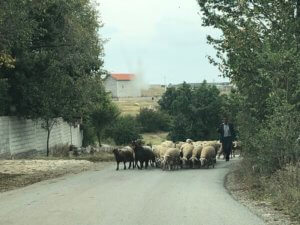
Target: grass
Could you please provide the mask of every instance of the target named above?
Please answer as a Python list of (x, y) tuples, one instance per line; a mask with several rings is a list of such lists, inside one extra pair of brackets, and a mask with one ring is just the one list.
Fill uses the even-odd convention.
[(146, 144), (150, 144), (151, 143), (152, 145), (156, 145), (160, 144), (167, 139), (167, 137), (168, 133), (166, 132), (159, 132), (155, 133), (146, 133), (142, 134), (142, 136)]
[(247, 192), (250, 197), (256, 200), (266, 200), (272, 203), (274, 209), (278, 211), (282, 211), (284, 214), (289, 215), (292, 220), (298, 222), (300, 225), (300, 162), (298, 166), (292, 165), (286, 165), (286, 167), (268, 176), (263, 176), (254, 172), (247, 161), (243, 160), (235, 170), (234, 172), (235, 180), (239, 182)]
[(151, 107), (154, 108), (158, 106), (157, 99), (152, 100), (151, 98), (133, 98), (131, 99), (122, 99), (118, 101), (114, 101), (121, 111), (121, 114), (124, 115), (133, 115), (133, 116), (137, 115), (140, 111), (141, 108), (147, 108)]

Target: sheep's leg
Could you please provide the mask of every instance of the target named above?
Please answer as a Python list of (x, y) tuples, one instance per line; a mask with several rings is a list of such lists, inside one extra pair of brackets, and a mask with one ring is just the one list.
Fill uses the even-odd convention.
[(138, 166), (138, 161), (136, 159), (135, 164), (138, 169), (140, 169), (139, 164)]
[(145, 162), (145, 167), (147, 170), (149, 163), (149, 161), (147, 159)]
[(126, 161), (122, 162), (124, 163), (124, 170), (126, 170)]
[(119, 161), (117, 161), (117, 166), (116, 170), (119, 170)]
[(133, 161), (129, 161), (129, 168), (128, 169), (132, 168), (131, 167), (131, 162)]

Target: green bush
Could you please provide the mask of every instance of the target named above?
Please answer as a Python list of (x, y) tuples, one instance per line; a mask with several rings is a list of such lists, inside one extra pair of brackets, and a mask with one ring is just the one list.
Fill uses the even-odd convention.
[(150, 132), (165, 131), (169, 131), (171, 124), (171, 118), (167, 113), (157, 110), (145, 108), (143, 108), (137, 116), (137, 120), (140, 124), (141, 126), (142, 132)]
[(241, 141), (243, 142), (244, 156), (253, 163), (251, 164), (256, 167), (258, 172), (268, 175), (272, 174), (276, 170), (284, 168), (289, 163), (295, 164), (299, 159), (300, 154), (299, 147), (296, 141), (300, 133), (300, 114), (290, 105), (284, 104), (275, 108), (273, 115), (269, 116), (264, 122), (260, 122), (244, 114), (239, 116), (239, 122), (241, 126)]
[(131, 116), (127, 115), (129, 116), (120, 116), (116, 121), (111, 127), (106, 129), (106, 137), (110, 137), (114, 140), (117, 145), (125, 145), (130, 143), (134, 140), (139, 139), (141, 138), (140, 133), (140, 128), (138, 123), (135, 117)]

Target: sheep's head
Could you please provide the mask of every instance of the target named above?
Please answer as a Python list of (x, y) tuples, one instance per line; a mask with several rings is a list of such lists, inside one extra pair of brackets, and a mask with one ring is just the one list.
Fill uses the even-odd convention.
[(112, 153), (113, 152), (115, 154), (117, 154), (119, 150), (117, 148), (113, 149)]
[(202, 167), (205, 166), (205, 165), (207, 161), (208, 160), (204, 158), (200, 158), (200, 162)]

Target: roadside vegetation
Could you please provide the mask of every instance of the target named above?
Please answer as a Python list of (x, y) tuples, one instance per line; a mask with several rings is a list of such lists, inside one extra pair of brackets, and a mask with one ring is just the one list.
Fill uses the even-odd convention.
[(243, 146), (243, 161), (236, 175), (241, 182), (243, 182), (253, 197), (270, 200), (277, 209), (289, 214), (293, 220), (300, 221), (300, 172), (299, 167), (300, 145), (299, 141), (300, 129), (300, 68), (299, 59), (300, 35), (299, 31), (300, 23), (300, 1), (263, 0), (243, 1), (198, 0), (201, 12), (204, 26), (211, 26), (220, 30), (223, 34), (218, 37), (207, 36), (208, 42), (214, 46), (217, 51), (217, 57), (210, 57), (210, 62), (219, 67), (223, 76), (228, 78), (238, 88), (232, 99), (231, 111), (238, 126), (239, 138)]

